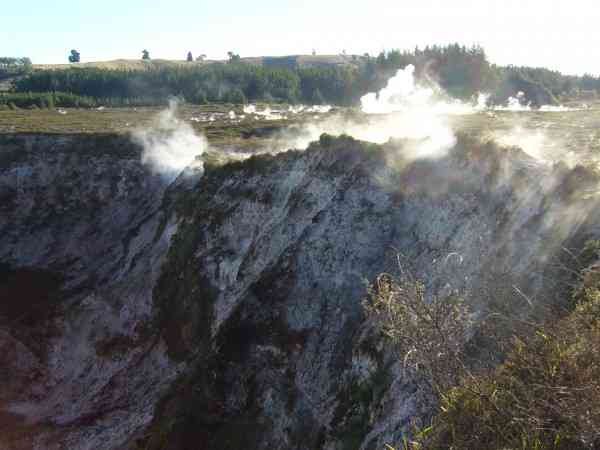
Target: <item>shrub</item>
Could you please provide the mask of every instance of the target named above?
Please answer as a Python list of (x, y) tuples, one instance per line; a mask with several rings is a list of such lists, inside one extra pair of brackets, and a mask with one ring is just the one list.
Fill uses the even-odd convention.
[(472, 323), (469, 309), (460, 297), (453, 295), (426, 299), (425, 285), (409, 276), (403, 276), (399, 281), (387, 274), (381, 274), (368, 289), (368, 297), (364, 303), (366, 314), (376, 325), (381, 332), (396, 348), (406, 367), (424, 375), (424, 380), (430, 384), (434, 394), (439, 394), (458, 383), (458, 379), (464, 372), (463, 354), (468, 340), (467, 336)]
[(474, 448), (499, 449), (596, 449), (600, 441), (600, 292), (596, 286), (587, 289), (584, 298), (570, 315), (559, 322), (541, 327), (528, 340), (514, 339), (512, 352), (500, 367), (488, 375), (465, 380), (462, 384), (449, 390), (442, 398), (440, 413), (435, 422), (435, 437), (430, 443), (431, 448), (469, 449)]
[(421, 430), (413, 430), (413, 442), (406, 439), (399, 448), (406, 450), (468, 450), (475, 449), (498, 450), (571, 450), (600, 448), (600, 266), (596, 265), (600, 246), (597, 242), (588, 242), (575, 260), (588, 266), (580, 270), (579, 285), (572, 293), (573, 300), (571, 312), (556, 313), (543, 323), (528, 322), (528, 333), (520, 325), (514, 328), (512, 336), (491, 332), (506, 342), (493, 344), (504, 349), (503, 361), (493, 368), (481, 361), (477, 375), (470, 371), (466, 362), (466, 336), (471, 326), (467, 307), (456, 298), (441, 299), (433, 297), (428, 300), (422, 283), (403, 276), (398, 280), (386, 274), (380, 276), (369, 288), (369, 296), (365, 304), (367, 315), (387, 339), (394, 343), (406, 363), (412, 361), (412, 368), (430, 383), (439, 400), (438, 409), (431, 426)]
[(97, 105), (96, 101), (88, 97), (83, 97), (68, 93), (57, 92), (43, 93), (36, 93), (29, 92), (25, 93), (12, 93), (0, 94), (0, 105), (8, 105), (10, 109), (21, 108), (43, 108), (66, 107), (93, 107)]

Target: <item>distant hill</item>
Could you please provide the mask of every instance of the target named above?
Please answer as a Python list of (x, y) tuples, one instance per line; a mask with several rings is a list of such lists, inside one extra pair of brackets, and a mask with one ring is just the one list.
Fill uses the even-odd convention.
[(173, 60), (155, 59), (151, 60), (131, 59), (118, 59), (116, 60), (80, 63), (50, 64), (34, 64), (33, 66), (34, 70), (52, 70), (72, 68), (74, 67), (108, 69), (119, 69), (140, 70), (149, 67), (172, 66), (186, 65), (187, 66), (208, 64), (216, 61), (198, 61), (188, 62), (184, 60)]
[(241, 62), (269, 67), (296, 68), (321, 67), (342, 66), (358, 66), (366, 61), (366, 57), (355, 55), (291, 55), (287, 56), (266, 56), (242, 58)]
[[(240, 62), (252, 65), (268, 67), (294, 68), (344, 66), (358, 66), (367, 59), (363, 56), (353, 55), (291, 55), (287, 56), (262, 56), (241, 58)], [(141, 70), (150, 67), (197, 66), (218, 63), (226, 63), (228, 60), (209, 60), (189, 62), (185, 60), (177, 60), (155, 59), (148, 60), (136, 59), (115, 59), (117, 60), (92, 62), (69, 64), (71, 63), (59, 64), (33, 64), (34, 70), (57, 70), (75, 67), (89, 68), (112, 69)]]

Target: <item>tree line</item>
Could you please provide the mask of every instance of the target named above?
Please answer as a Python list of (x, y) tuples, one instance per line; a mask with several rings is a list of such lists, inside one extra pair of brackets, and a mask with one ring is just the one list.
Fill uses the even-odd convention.
[(13, 57), (0, 57), (0, 80), (22, 75), (26, 74), (30, 72), (32, 68), (32, 63), (30, 59), (26, 57), (19, 58)]
[(93, 99), (95, 103), (104, 103), (115, 106), (164, 104), (170, 96), (178, 96), (191, 104), (220, 103), (243, 103), (256, 101), (348, 105), (356, 104), (363, 94), (381, 89), (396, 72), (410, 64), (415, 65), (417, 78), (425, 82), (435, 82), (453, 97), (467, 100), (479, 92), (491, 93), (493, 102), (501, 103), (523, 91), (526, 99), (534, 105), (553, 104), (567, 97), (572, 97), (582, 92), (595, 93), (600, 90), (600, 78), (589, 75), (569, 76), (544, 68), (501, 66), (490, 64), (483, 48), (476, 46), (468, 47), (452, 44), (445, 46), (433, 46), (422, 49), (382, 51), (378, 56), (365, 55), (348, 57), (352, 64), (309, 67), (298, 66), (294, 57), (283, 67), (272, 64), (266, 59), (262, 66), (244, 63), (236, 53), (230, 51), (229, 62), (200, 65), (148, 66), (142, 69), (117, 70), (83, 67), (74, 67), (63, 70), (33, 70), (15, 82), (14, 92), (63, 92)]
[(523, 92), (525, 98), (535, 106), (557, 103), (561, 99), (573, 97), (585, 93), (596, 95), (600, 90), (600, 77), (587, 74), (580, 76), (565, 75), (557, 71), (539, 67), (501, 66), (490, 63), (483, 48), (479, 46), (468, 47), (457, 44), (451, 44), (446, 46), (428, 46), (423, 49), (416, 48), (412, 51), (393, 50), (388, 52), (381, 52), (374, 60), (370, 58), (367, 64), (368, 71), (376, 77), (380, 86), (398, 69), (410, 64), (415, 65), (417, 77), (421, 79), (431, 79), (436, 82), (452, 96), (457, 98), (468, 99), (480, 92), (490, 93), (493, 102), (498, 104), (505, 102), (507, 98), (516, 96), (519, 92)]
[(150, 104), (163, 104), (172, 96), (178, 96), (192, 104), (219, 103), (242, 103), (258, 101), (350, 104), (347, 98), (353, 93), (354, 72), (346, 68), (299, 69), (293, 70), (262, 67), (239, 63), (229, 64), (215, 64), (200, 66), (149, 67), (142, 70), (110, 70), (84, 67), (61, 70), (39, 70), (15, 82), (15, 93), (60, 91), (100, 99), (111, 99), (112, 103), (130, 104), (133, 99), (145, 99)]
[(73, 107), (89, 108), (97, 106), (100, 104), (95, 98), (80, 96), (71, 93), (55, 92), (48, 92), (46, 93), (0, 93), (0, 109), (35, 108)]

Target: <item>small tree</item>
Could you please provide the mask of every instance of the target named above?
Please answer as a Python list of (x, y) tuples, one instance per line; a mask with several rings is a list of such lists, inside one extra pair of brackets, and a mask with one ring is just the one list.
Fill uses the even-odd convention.
[(150, 60), (150, 55), (148, 50), (144, 49), (142, 52), (142, 60)]
[(72, 49), (68, 58), (69, 62), (72, 63), (79, 63), (80, 61), (80, 54), (77, 50), (73, 49)]
[(190, 50), (187, 55), (187, 62), (192, 62), (194, 60), (193, 57), (192, 53)]
[(241, 59), (239, 54), (235, 54), (234, 52), (230, 51), (226, 54), (228, 54), (230, 64), (231, 63), (236, 63), (240, 61)]
[(206, 56), (206, 54), (201, 54), (200, 56), (196, 57), (196, 61), (201, 62), (203, 62), (205, 60)]

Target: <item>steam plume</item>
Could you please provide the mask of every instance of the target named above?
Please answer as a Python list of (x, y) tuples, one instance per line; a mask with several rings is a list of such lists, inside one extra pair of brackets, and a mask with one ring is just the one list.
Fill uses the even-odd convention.
[(439, 87), (424, 87), (417, 84), (414, 75), (414, 67), (410, 64), (389, 80), (387, 86), (377, 93), (373, 92), (361, 97), (362, 111), (368, 116), (360, 120), (354, 118), (348, 119), (338, 116), (330, 117), (320, 121), (304, 125), (296, 130), (295, 135), (281, 144), (278, 150), (283, 150), (291, 147), (304, 149), (310, 142), (316, 140), (323, 133), (336, 135), (347, 134), (359, 139), (377, 143), (384, 143), (392, 139), (406, 138), (418, 141), (417, 145), (410, 146), (410, 154), (404, 157), (438, 157), (444, 155), (456, 142), (454, 134), (446, 117), (455, 114), (471, 114), (479, 111), (478, 106), (448, 99)]
[(479, 107), (456, 100), (445, 98), (442, 90), (438, 86), (430, 87), (418, 86), (414, 74), (415, 69), (413, 65), (409, 65), (404, 69), (400, 69), (395, 76), (389, 79), (386, 87), (376, 93), (369, 93), (361, 98), (362, 111), (368, 114), (386, 114), (397, 112), (413, 113), (426, 110), (429, 115), (433, 114), (437, 115), (466, 114), (476, 112)]
[(142, 163), (151, 166), (154, 171), (171, 181), (184, 169), (194, 161), (196, 156), (200, 155), (206, 150), (208, 145), (204, 136), (197, 135), (191, 126), (176, 117), (177, 101), (173, 100), (169, 102), (169, 107), (158, 115), (152, 127), (148, 129), (141, 129), (133, 132), (133, 139), (144, 147), (141, 159)]

